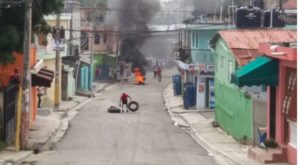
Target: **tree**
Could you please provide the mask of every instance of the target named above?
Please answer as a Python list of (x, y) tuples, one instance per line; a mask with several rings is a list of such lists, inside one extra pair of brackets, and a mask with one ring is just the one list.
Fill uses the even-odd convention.
[[(13, 61), (12, 52), (14, 51), (18, 52), (22, 52), (23, 44), (25, 11), (25, 2), (17, 5), (6, 8), (1, 8), (0, 11), (0, 52), (0, 65), (8, 63)], [(51, 29), (47, 24), (43, 17), (45, 15), (62, 11), (64, 4), (64, 0), (33, 0), (32, 17), (32, 26), (33, 32), (39, 32), (48, 33)]]

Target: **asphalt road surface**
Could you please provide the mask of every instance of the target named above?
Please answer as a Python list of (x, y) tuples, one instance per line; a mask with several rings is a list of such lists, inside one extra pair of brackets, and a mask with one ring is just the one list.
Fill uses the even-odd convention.
[[(127, 83), (123, 83), (113, 84), (101, 93), (97, 95), (95, 99), (80, 109), (79, 114), (71, 122), (71, 126), (64, 138), (57, 144), (55, 150), (41, 153), (31, 158), (31, 160), (36, 160), (38, 165), (200, 165), (212, 165), (216, 164), (214, 158), (208, 155), (207, 151), (194, 141), (192, 137), (181, 128), (174, 126), (167, 112), (163, 107), (163, 99), (162, 94), (164, 89), (171, 81), (171, 71), (167, 72), (163, 72), (162, 82), (155, 80), (152, 73), (148, 73), (146, 81), (147, 85), (133, 85), (132, 79)], [(136, 112), (112, 114), (107, 112), (107, 108), (111, 105), (118, 105), (120, 96), (124, 91), (140, 104), (140, 109)]]

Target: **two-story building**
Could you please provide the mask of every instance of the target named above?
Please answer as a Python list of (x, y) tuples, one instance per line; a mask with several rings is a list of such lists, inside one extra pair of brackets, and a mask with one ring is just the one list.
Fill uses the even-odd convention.
[(117, 36), (118, 35), (115, 27), (111, 25), (104, 24), (104, 19), (105, 13), (101, 13), (94, 8), (81, 8), (81, 56), (86, 62), (91, 61), (90, 57), (93, 53), (94, 61), (92, 72), (93, 80), (107, 80), (116, 79), (117, 70), (118, 64), (119, 45), (119, 40)]
[(190, 42), (191, 62), (190, 66), (191, 70), (189, 73), (189, 81), (194, 83), (196, 86), (196, 109), (205, 109), (207, 108), (214, 109), (214, 56), (212, 55), (212, 51), (209, 45), (209, 41), (216, 35), (218, 31), (225, 29), (230, 28), (229, 26), (225, 25), (204, 25), (197, 28), (189, 28), (190, 34)]
[[(60, 77), (59, 80), (59, 100), (67, 100), (75, 94), (75, 81), (73, 75), (73, 69), (66, 65), (63, 65), (62, 58), (67, 56), (68, 52), (66, 41), (70, 40), (70, 31), (66, 30), (63, 41), (65, 41), (61, 45), (59, 59), (58, 58), (59, 72)], [(43, 65), (48, 69), (54, 71), (56, 67), (56, 52), (57, 44), (55, 44), (55, 40), (52, 34), (50, 32), (47, 36), (41, 35), (35, 38), (37, 47), (37, 59), (43, 61)], [(54, 105), (55, 85), (50, 86), (52, 87), (47, 88), (45, 96), (43, 96), (42, 106), (49, 107), (53, 107)], [(60, 24), (64, 29), (70, 29), (70, 24), (71, 16), (68, 14), (61, 14), (60, 19)], [(56, 15), (49, 15), (44, 18), (50, 26), (55, 27), (56, 23)], [(62, 81), (62, 77), (66, 76), (68, 81)]]
[(185, 83), (193, 83), (195, 86), (195, 103), (195, 108), (204, 110), (207, 108), (213, 109), (214, 107), (214, 61), (211, 48), (209, 46), (209, 41), (216, 35), (219, 30), (225, 29), (230, 27), (223, 25), (200, 25), (197, 27), (185, 28), (180, 30), (179, 35), (179, 47), (178, 52), (179, 68), (180, 66), (184, 84)]

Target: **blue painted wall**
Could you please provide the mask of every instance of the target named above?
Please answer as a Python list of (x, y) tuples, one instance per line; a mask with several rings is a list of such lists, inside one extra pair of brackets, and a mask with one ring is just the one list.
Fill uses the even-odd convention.
[(82, 66), (80, 70), (80, 82), (79, 86), (81, 90), (90, 91), (91, 89), (91, 82), (90, 84), (91, 80), (90, 75), (91, 75), (90, 68), (89, 66)]
[(192, 62), (195, 64), (206, 64), (213, 65), (214, 63), (212, 52), (209, 47), (209, 42), (217, 33), (217, 29), (194, 29), (192, 30), (191, 31), (191, 52)]

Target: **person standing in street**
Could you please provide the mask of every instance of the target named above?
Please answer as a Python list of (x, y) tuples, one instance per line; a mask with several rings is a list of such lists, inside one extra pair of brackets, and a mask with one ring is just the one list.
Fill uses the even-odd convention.
[(161, 72), (162, 72), (160, 67), (157, 68), (157, 73), (158, 81), (161, 81)]
[(38, 108), (41, 108), (41, 100), (42, 98), (41, 97), (45, 94), (44, 89), (44, 87), (37, 87), (37, 91), (38, 101)]
[(130, 99), (130, 102), (132, 100), (130, 96), (128, 94), (124, 93), (123, 93), (120, 98), (120, 103), (119, 104), (121, 107), (121, 112), (124, 112), (124, 109), (123, 108), (125, 104), (126, 112), (129, 112), (127, 107), (128, 103), (128, 99)]
[(156, 78), (157, 74), (157, 67), (155, 66), (153, 66), (154, 80)]

